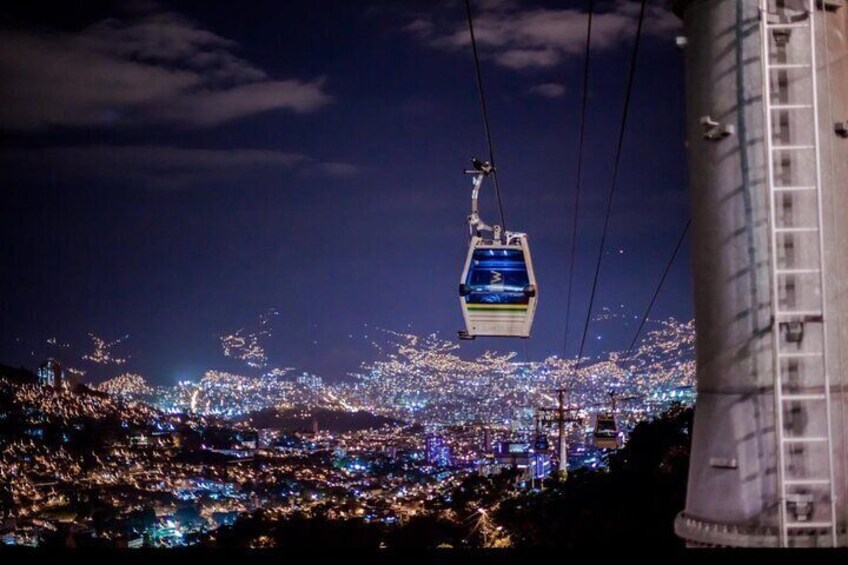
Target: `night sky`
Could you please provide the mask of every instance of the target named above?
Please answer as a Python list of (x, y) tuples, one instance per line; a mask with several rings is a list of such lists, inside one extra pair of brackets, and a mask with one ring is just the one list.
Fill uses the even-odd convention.
[[(90, 332), (110, 340), (130, 335), (117, 349), (131, 358), (125, 367), (88, 367), (91, 378), (106, 378), (128, 368), (162, 384), (199, 376), (205, 369), (240, 367), (222, 356), (219, 336), (256, 324), (260, 315), (276, 307), (272, 335), (264, 341), (271, 366), (297, 367), (335, 380), (374, 356), (375, 327), (454, 338), (463, 324), (456, 290), (467, 248), (470, 178), (461, 174), (472, 156), (487, 156), (463, 2), (379, 2), (353, 1), (205, 2), (27, 2), (0, 10), (0, 363), (35, 367), (46, 355), (66, 356), (67, 365), (85, 366), (79, 355), (91, 350)], [(540, 301), (531, 341), (482, 339), (462, 345), (463, 354), (515, 350), (533, 359), (562, 353), (587, 2), (474, 1), (476, 27), (508, 229), (528, 232), (540, 289)], [(641, 315), (688, 216), (682, 54), (673, 41), (680, 25), (662, 0), (650, 3), (639, 58), (619, 180), (594, 311), (607, 307), (631, 317)], [(598, 247), (639, 2), (596, 2), (582, 203), (569, 356), (576, 353)], [(693, 312), (687, 248), (679, 255), (652, 317), (690, 318)], [(590, 328), (588, 353), (626, 349), (636, 326), (601, 323)], [(497, 223), (491, 183), (483, 191), (483, 220)], [(72, 346), (62, 351), (46, 342), (53, 337)]]

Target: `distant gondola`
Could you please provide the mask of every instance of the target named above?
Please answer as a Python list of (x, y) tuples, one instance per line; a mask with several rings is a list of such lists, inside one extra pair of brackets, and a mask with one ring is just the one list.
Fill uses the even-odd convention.
[(619, 446), (619, 433), (614, 414), (611, 413), (607, 414), (598, 414), (594, 431), (594, 442), (596, 447), (600, 449), (617, 449)]

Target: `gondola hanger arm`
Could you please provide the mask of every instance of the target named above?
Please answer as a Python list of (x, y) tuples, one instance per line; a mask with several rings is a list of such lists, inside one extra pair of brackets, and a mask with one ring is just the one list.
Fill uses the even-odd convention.
[(501, 226), (490, 226), (483, 221), (479, 214), (479, 194), (483, 182), (486, 177), (494, 172), (494, 167), (488, 162), (482, 162), (474, 157), (472, 160), (473, 169), (466, 169), (464, 173), (474, 175), (473, 184), (471, 208), (471, 212), (468, 217), (469, 230), (471, 235), (479, 234), (484, 231), (493, 232), (493, 239), (497, 241), (501, 240)]

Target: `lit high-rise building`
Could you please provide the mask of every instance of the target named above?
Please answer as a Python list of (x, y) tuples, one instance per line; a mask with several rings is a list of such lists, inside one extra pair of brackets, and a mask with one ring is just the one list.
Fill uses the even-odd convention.
[(51, 358), (38, 367), (37, 374), (38, 383), (43, 386), (48, 386), (58, 388), (65, 386), (67, 382), (65, 376), (64, 370), (60, 363)]

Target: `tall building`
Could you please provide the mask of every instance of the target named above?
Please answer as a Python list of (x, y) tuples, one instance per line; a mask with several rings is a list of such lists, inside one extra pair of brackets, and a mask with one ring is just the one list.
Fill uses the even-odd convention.
[(551, 455), (545, 451), (536, 451), (525, 441), (514, 441), (506, 440), (497, 443), (493, 452), (492, 464), (488, 465), (487, 474), (492, 474), (508, 469), (516, 468), (522, 473), (516, 478), (517, 482), (529, 481), (544, 478), (551, 474)]
[(676, 520), (675, 531), (691, 545), (750, 546), (848, 546), (848, 428), (845, 387), (848, 382), (848, 224), (841, 216), (848, 207), (848, 9), (844, 0), (673, 0), (674, 9), (683, 19), (684, 31), (677, 43), (683, 47), (686, 67), (687, 137), (693, 221), (693, 267), (697, 337), (697, 397), (686, 509)]
[(450, 466), (451, 463), (450, 448), (444, 441), (443, 437), (439, 435), (428, 435), (426, 438), (426, 460), (428, 464), (441, 467)]
[(51, 358), (39, 366), (36, 372), (38, 383), (43, 386), (47, 386), (57, 388), (61, 388), (67, 386), (67, 382), (64, 370), (60, 363)]

